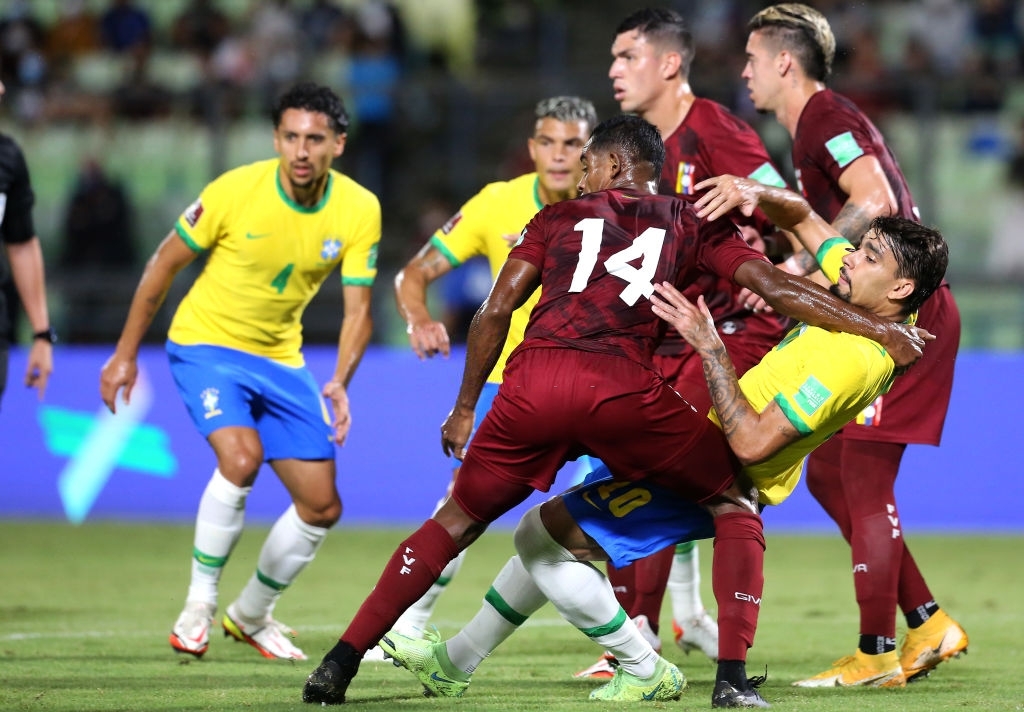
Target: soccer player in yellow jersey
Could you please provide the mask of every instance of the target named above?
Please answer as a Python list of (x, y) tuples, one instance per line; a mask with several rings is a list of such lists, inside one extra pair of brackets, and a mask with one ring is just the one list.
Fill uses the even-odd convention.
[[(716, 536), (711, 514), (663, 481), (616, 481), (603, 466), (579, 487), (555, 497), (524, 515), (515, 534), (518, 555), (498, 574), (478, 614), (455, 636), (445, 641), (415, 639), (396, 632), (387, 633), (381, 645), (398, 664), (412, 671), (431, 694), (461, 697), (469, 686), (470, 675), (485, 657), (548, 600), (571, 622), (615, 656), (619, 664), (612, 681), (590, 693), (592, 698), (620, 701), (654, 700), (664, 680), (645, 676), (659, 657), (649, 641), (628, 619), (599, 570), (585, 561), (608, 560), (622, 566), (676, 542)], [(739, 379), (702, 296), (695, 306), (668, 283), (655, 285), (654, 311), (678, 330), (701, 358), (714, 407), (708, 416), (719, 426), (763, 505), (781, 503), (796, 487), (805, 456), (890, 387), (896, 371), (894, 361), (880, 344), (860, 336), (800, 325)], [(891, 321), (907, 321), (941, 282), (948, 262), (948, 247), (938, 232), (901, 217), (876, 218), (857, 250), (794, 193), (733, 176), (721, 176), (696, 185), (709, 191), (696, 203), (701, 216), (717, 220), (736, 207), (748, 211), (761, 206), (776, 225), (794, 231), (819, 262), (837, 297)], [(763, 586), (763, 539), (732, 560), (715, 560), (712, 581), (719, 608), (719, 659), (711, 707), (769, 707), (745, 672), (746, 649), (753, 643)]]
[[(421, 359), (450, 354), (450, 341), (445, 325), (432, 317), (427, 307), (427, 289), (430, 283), (477, 256), (488, 258), (493, 278), (497, 275), (524, 227), (542, 207), (575, 197), (581, 173), (580, 153), (597, 121), (596, 112), (590, 101), (576, 96), (557, 96), (542, 100), (536, 105), (533, 132), (526, 142), (536, 170), (511, 180), (490, 183), (471, 198), (436, 232), (395, 278), (395, 292), (398, 309), (406, 323), (411, 347)], [(507, 358), (522, 339), (530, 313), (540, 294), (539, 290), (513, 313), (508, 336), (498, 361), (488, 378), (476, 410), (476, 422), (481, 421), (498, 389)], [(398, 628), (409, 632), (424, 628), (439, 596), (462, 564), (464, 551), (447, 566), (432, 588), (401, 617)], [(379, 648), (373, 648), (368, 659), (379, 659)], [(453, 471), (458, 471), (458, 460), (452, 459)]]
[[(184, 212), (148, 262), (135, 294), (115, 352), (101, 370), (100, 388), (103, 401), (113, 413), (121, 390), (126, 404), (138, 377), (137, 354), (142, 339), (177, 273), (202, 253), (208, 257), (205, 266), (176, 311), (166, 342), (172, 373), (192, 420), (214, 450), (218, 464), (201, 498), (196, 522), (191, 579), (184, 608), (169, 637), (173, 649), (199, 657), (206, 652), (217, 605), (220, 574), (243, 528), (245, 501), (265, 460), (290, 493), (293, 502), (273, 526), (260, 553), (254, 575), (222, 618), (225, 633), (253, 645), (265, 658), (307, 659), (290, 639), (295, 633), (271, 616), (277, 599), (311, 560), (342, 509), (335, 481), (334, 444), (344, 443), (351, 421), (346, 390), (372, 334), (370, 300), (381, 228), (381, 212), (376, 196), (330, 166), (344, 151), (348, 117), (341, 99), (328, 88), (304, 82), (286, 92), (273, 107), (273, 144), (279, 157), (236, 168), (216, 178)], [(344, 309), (335, 373), (321, 390), (303, 361), (301, 315), (321, 284), (340, 264)]]

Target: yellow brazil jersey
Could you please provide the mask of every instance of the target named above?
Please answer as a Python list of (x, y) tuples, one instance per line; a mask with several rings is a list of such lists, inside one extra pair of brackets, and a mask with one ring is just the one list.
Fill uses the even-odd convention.
[[(739, 382), (744, 395), (757, 412), (761, 412), (773, 401), (777, 403), (795, 428), (803, 435), (767, 460), (746, 468), (747, 473), (758, 488), (761, 504), (778, 504), (791, 494), (799, 481), (805, 456), (845, 425), (891, 386), (894, 376), (894, 362), (878, 343), (862, 337), (800, 324), (756, 365), (745, 373)], [(838, 237), (829, 241), (818, 253), (819, 262), (829, 280), (836, 281), (843, 253), (852, 245)], [(720, 423), (713, 409), (709, 417)]]
[(279, 180), (279, 160), (274, 158), (233, 169), (211, 182), (174, 225), (179, 236), (195, 251), (208, 253), (205, 267), (177, 309), (168, 334), (169, 340), (182, 345), (207, 344), (223, 346), (263, 356), (291, 366), (303, 366), (301, 315), (329, 273), (340, 263), (343, 285), (371, 285), (376, 275), (377, 250), (381, 232), (381, 212), (376, 196), (347, 177), (331, 170), (323, 199), (315, 206), (306, 208), (288, 198)]
[[(485, 256), (489, 261), (492, 273), (492, 278), (496, 278), (510, 251), (525, 226), (543, 206), (539, 196), (537, 173), (529, 173), (509, 181), (488, 184), (465, 204), (446, 224), (431, 237), (431, 244), (443, 253), (454, 268), (475, 256)], [(497, 363), (488, 378), (488, 382), (500, 384), (507, 358), (523, 339), (530, 314), (540, 296), (540, 288), (512, 315), (507, 338)]]

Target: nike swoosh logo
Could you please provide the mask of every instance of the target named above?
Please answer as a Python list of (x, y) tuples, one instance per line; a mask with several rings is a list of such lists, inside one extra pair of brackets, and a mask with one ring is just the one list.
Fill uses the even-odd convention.
[(582, 499), (594, 508), (600, 510), (601, 508), (591, 500), (591, 493), (588, 491), (582, 494)]
[(657, 687), (649, 693), (644, 693), (642, 696), (645, 701), (649, 701), (654, 700), (657, 694), (660, 690), (663, 683), (659, 683)]
[(266, 233), (254, 234), (246, 231), (246, 239), (251, 240), (259, 239), (267, 237), (273, 233)]
[(433, 672), (430, 677), (434, 681), (442, 683), (455, 684), (455, 681), (439, 676), (437, 672)]

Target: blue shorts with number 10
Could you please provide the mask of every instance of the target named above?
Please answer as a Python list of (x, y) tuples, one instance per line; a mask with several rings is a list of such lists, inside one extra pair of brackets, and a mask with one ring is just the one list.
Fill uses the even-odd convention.
[(611, 472), (602, 463), (587, 476), (580, 485), (560, 495), (568, 510), (582, 530), (602, 547), (616, 567), (622, 567), (679, 542), (714, 537), (713, 518), (703, 507), (654, 482), (640, 481), (630, 482), (613, 480)]

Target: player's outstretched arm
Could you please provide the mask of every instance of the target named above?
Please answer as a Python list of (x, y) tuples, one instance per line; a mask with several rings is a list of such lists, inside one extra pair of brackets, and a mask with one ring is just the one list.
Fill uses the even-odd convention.
[(760, 414), (751, 406), (742, 391), (733, 364), (719, 335), (702, 295), (695, 305), (669, 283), (656, 284), (651, 300), (653, 313), (670, 323), (694, 349), (702, 360), (705, 378), (724, 433), (732, 450), (744, 466), (754, 464), (770, 457), (801, 436), (777, 405), (773, 402)]
[(506, 339), (513, 311), (523, 304), (540, 284), (540, 272), (532, 263), (519, 259), (509, 258), (502, 267), (488, 297), (475, 314), (468, 333), (466, 349), (466, 361), (459, 393), (455, 405), (442, 426), (442, 448), (446, 454), (462, 459), (473, 425), (474, 411), (486, 378), (497, 362)]
[(741, 263), (733, 277), (735, 282), (759, 295), (776, 311), (811, 325), (834, 331), (842, 331), (862, 336), (881, 344), (891, 356), (898, 367), (909, 367), (921, 357), (925, 341), (935, 339), (928, 331), (884, 319), (866, 310), (844, 302), (809, 280), (791, 275), (758, 258)]
[(737, 208), (746, 214), (752, 213), (759, 206), (777, 226), (795, 235), (812, 257), (825, 241), (839, 234), (830, 224), (814, 212), (803, 197), (790, 190), (762, 184), (756, 181), (729, 175), (724, 175), (705, 180), (696, 185), (695, 189), (707, 191), (695, 202), (698, 216), (710, 220), (716, 219)]
[(114, 353), (103, 366), (100, 377), (100, 396), (111, 412), (116, 412), (117, 392), (123, 388), (123, 402), (127, 404), (137, 377), (137, 366), (136, 362), (139, 346), (155, 315), (164, 301), (175, 276), (183, 268), (195, 259), (196, 255), (172, 228), (147, 263), (130, 305), (128, 315)]
[(394, 286), (397, 307), (400, 315), (406, 323), (406, 328), (411, 347), (420, 359), (429, 358), (439, 353), (446, 357), (450, 354), (450, 339), (444, 324), (432, 318), (427, 307), (427, 287), (432, 282), (453, 269), (452, 264), (438, 249), (428, 242), (420, 250), (395, 277)]

